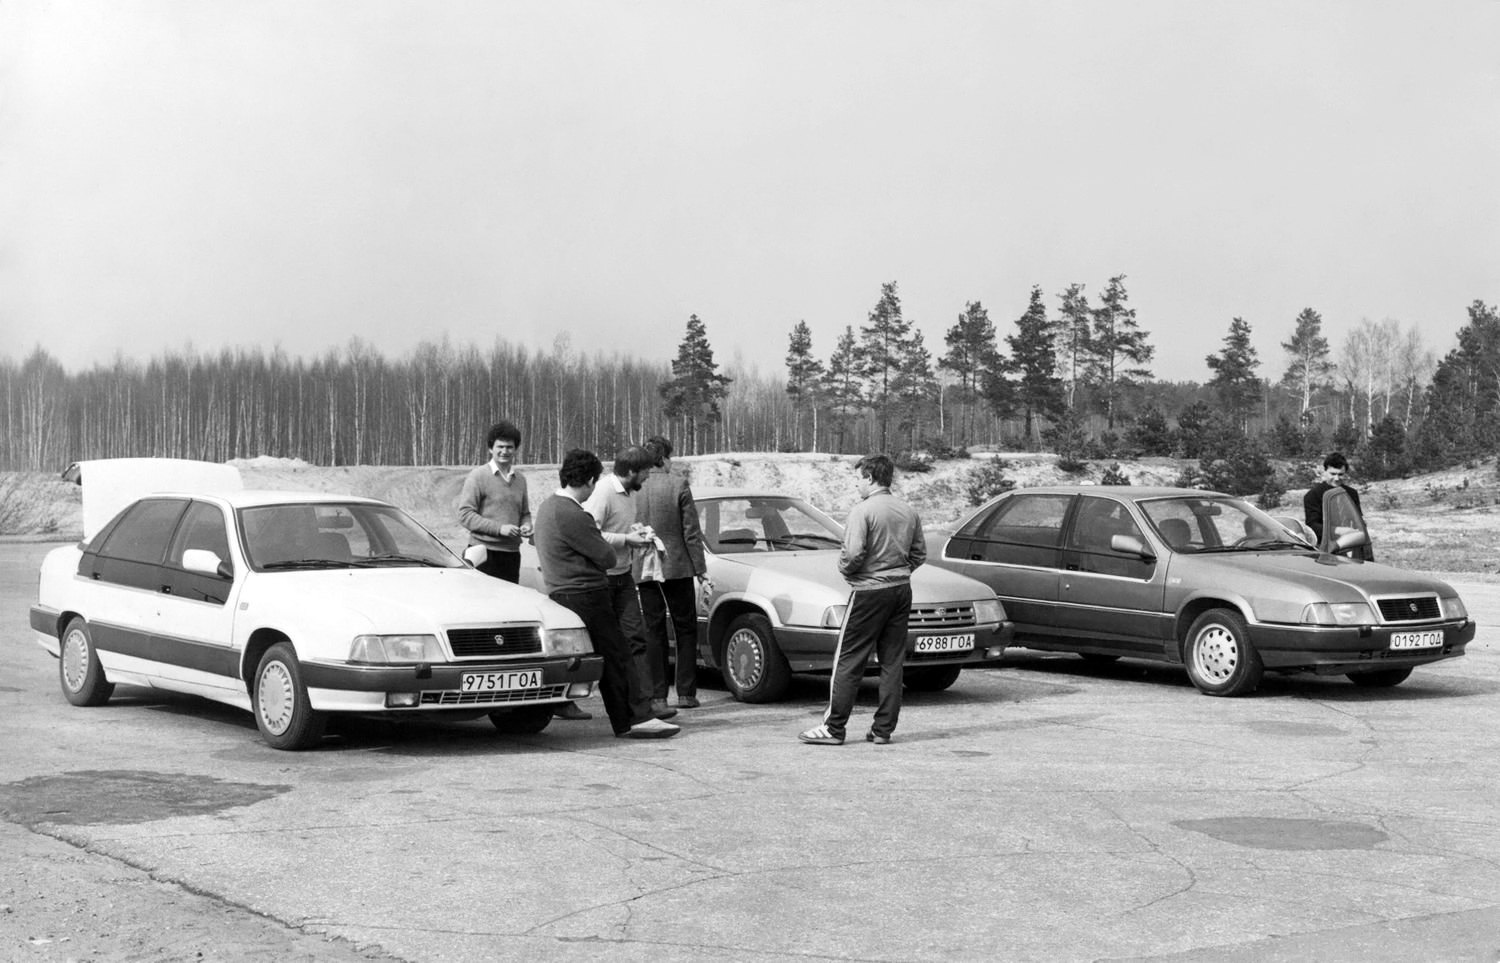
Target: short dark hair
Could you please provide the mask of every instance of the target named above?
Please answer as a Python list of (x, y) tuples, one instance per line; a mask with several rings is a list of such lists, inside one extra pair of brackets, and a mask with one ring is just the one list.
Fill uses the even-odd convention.
[(513, 424), (507, 421), (501, 421), (491, 425), (486, 434), (485, 446), (486, 450), (492, 449), (496, 441), (501, 440), (510, 441), (515, 447), (520, 447), (521, 435), (518, 428)]
[(892, 484), (894, 469), (894, 463), (890, 457), (883, 454), (869, 454), (859, 459), (855, 466), (860, 475), (867, 476), (878, 485), (888, 487)]
[(642, 446), (651, 458), (655, 467), (661, 467), (667, 459), (671, 457), (673, 450), (673, 444), (669, 438), (659, 435), (653, 435), (646, 439)]
[(592, 451), (581, 449), (571, 449), (566, 453), (559, 469), (559, 479), (561, 486), (565, 488), (580, 487), (596, 482), (603, 473), (602, 463)]
[(632, 446), (621, 450), (616, 454), (613, 469), (615, 475), (623, 477), (648, 468), (652, 467), (655, 463), (651, 456), (642, 446)]
[(1340, 451), (1335, 451), (1330, 453), (1323, 459), (1323, 468), (1335, 468), (1347, 472), (1348, 466), (1346, 457)]

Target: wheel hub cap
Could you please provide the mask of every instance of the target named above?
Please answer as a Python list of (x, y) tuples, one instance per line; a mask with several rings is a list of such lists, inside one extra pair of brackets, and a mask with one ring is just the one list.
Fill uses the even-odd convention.
[(758, 683), (764, 667), (764, 655), (759, 644), (759, 639), (752, 633), (742, 631), (736, 633), (729, 639), (726, 649), (726, 668), (738, 685), (742, 688), (750, 688)]
[(1216, 682), (1223, 682), (1233, 674), (1239, 664), (1239, 653), (1235, 636), (1220, 627), (1214, 626), (1204, 630), (1199, 636), (1194, 652), (1194, 662), (1202, 675)]
[(262, 672), (257, 689), (257, 702), (262, 720), (269, 731), (275, 734), (283, 733), (290, 723), (294, 703), (292, 681), (285, 667), (279, 663), (271, 663)]

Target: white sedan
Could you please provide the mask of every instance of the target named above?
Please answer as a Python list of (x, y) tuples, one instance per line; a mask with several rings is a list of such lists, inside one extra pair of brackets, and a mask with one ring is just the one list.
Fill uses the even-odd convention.
[(265, 742), (278, 749), (301, 749), (319, 741), (328, 713), (487, 715), (502, 732), (540, 732), (559, 703), (588, 696), (602, 668), (579, 617), (542, 595), (476, 572), (402, 510), (385, 502), (356, 496), (244, 491), (233, 467), (162, 459), (117, 459), (74, 465), (84, 487), (84, 542), (55, 549), (44, 558), (30, 623), (40, 644), (58, 660), (62, 692), (74, 706), (101, 705), (120, 682), (193, 694), (251, 710)]

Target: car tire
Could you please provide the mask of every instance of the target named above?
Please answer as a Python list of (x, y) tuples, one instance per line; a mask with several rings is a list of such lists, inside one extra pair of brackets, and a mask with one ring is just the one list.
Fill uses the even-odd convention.
[(538, 706), (524, 706), (511, 709), (499, 710), (489, 713), (489, 719), (498, 731), (505, 734), (538, 734), (545, 730), (553, 719), (554, 707), (550, 704)]
[(1356, 685), (1364, 687), (1393, 687), (1405, 681), (1413, 671), (1412, 667), (1406, 667), (1360, 672), (1347, 673), (1347, 677)]
[(59, 680), (64, 695), (72, 705), (84, 707), (104, 705), (113, 693), (114, 685), (107, 680), (93, 645), (88, 625), (83, 619), (74, 617), (66, 626), (61, 641), (59, 664)]
[(903, 671), (903, 686), (914, 691), (931, 692), (943, 691), (951, 687), (960, 677), (962, 665), (950, 665), (914, 667), (907, 665)]
[(739, 702), (760, 703), (775, 701), (783, 697), (789, 688), (791, 675), (787, 661), (776, 642), (770, 621), (758, 612), (736, 617), (728, 626), (721, 669), (726, 687)]
[(1259, 685), (1264, 669), (1260, 658), (1250, 641), (1248, 629), (1242, 617), (1234, 610), (1220, 608), (1206, 611), (1193, 622), (1186, 639), (1184, 659), (1191, 682), (1204, 694), (1218, 696), (1233, 696), (1251, 692)]
[(256, 671), (252, 707), (258, 728), (267, 744), (279, 750), (300, 750), (315, 744), (322, 738), (326, 715), (311, 708), (306, 688), (300, 677), (300, 666), (290, 642), (279, 642), (269, 648), (262, 657)]

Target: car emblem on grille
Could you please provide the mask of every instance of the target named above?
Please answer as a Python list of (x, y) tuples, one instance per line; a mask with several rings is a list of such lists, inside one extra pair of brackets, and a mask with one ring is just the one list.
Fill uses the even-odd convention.
[(1412, 614), (1417, 614), (1419, 611), (1419, 605), (1414, 601), (1409, 603), (1409, 607)]
[(505, 638), (502, 634), (497, 634), (493, 637), (495, 644), (499, 647), (503, 647), (505, 642)]

